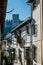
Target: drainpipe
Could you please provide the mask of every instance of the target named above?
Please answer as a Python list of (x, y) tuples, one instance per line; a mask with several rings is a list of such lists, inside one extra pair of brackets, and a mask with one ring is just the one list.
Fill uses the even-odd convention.
[(33, 65), (33, 52), (32, 41), (32, 34), (31, 23), (29, 23), (29, 27), (30, 37), (30, 49), (31, 51), (30, 56), (31, 54), (30, 58), (31, 57), (30, 65)]

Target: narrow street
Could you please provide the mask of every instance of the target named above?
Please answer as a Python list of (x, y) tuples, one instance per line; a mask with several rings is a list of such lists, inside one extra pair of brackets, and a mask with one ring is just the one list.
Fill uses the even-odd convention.
[(42, 8), (43, 4), (43, 1), (41, 0), (0, 0), (0, 65), (43, 65), (43, 6)]

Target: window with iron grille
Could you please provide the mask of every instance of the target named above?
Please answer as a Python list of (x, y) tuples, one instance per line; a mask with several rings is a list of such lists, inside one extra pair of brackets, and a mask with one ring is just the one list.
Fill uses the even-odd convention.
[(26, 59), (27, 63), (27, 65), (30, 65), (31, 60), (30, 55), (30, 48), (28, 46), (25, 50), (24, 57)]
[(34, 35), (36, 38), (37, 34), (37, 30), (38, 32), (37, 28), (37, 24), (35, 24), (35, 35)]
[(37, 56), (36, 58), (37, 54), (36, 51), (37, 53), (37, 47), (35, 46), (33, 46), (33, 59), (36, 63), (37, 61)]

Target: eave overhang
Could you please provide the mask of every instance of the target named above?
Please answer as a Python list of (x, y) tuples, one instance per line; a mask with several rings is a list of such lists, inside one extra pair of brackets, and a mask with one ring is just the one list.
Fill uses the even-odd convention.
[(21, 28), (27, 24), (31, 22), (31, 17), (30, 17), (27, 19), (16, 27), (11, 30), (11, 33)]

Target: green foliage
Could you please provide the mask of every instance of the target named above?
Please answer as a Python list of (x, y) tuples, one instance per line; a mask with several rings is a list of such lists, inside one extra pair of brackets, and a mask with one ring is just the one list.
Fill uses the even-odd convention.
[(25, 61), (26, 60), (29, 60), (29, 56), (24, 56)]
[(12, 58), (12, 54), (10, 52), (9, 57), (10, 60)]

